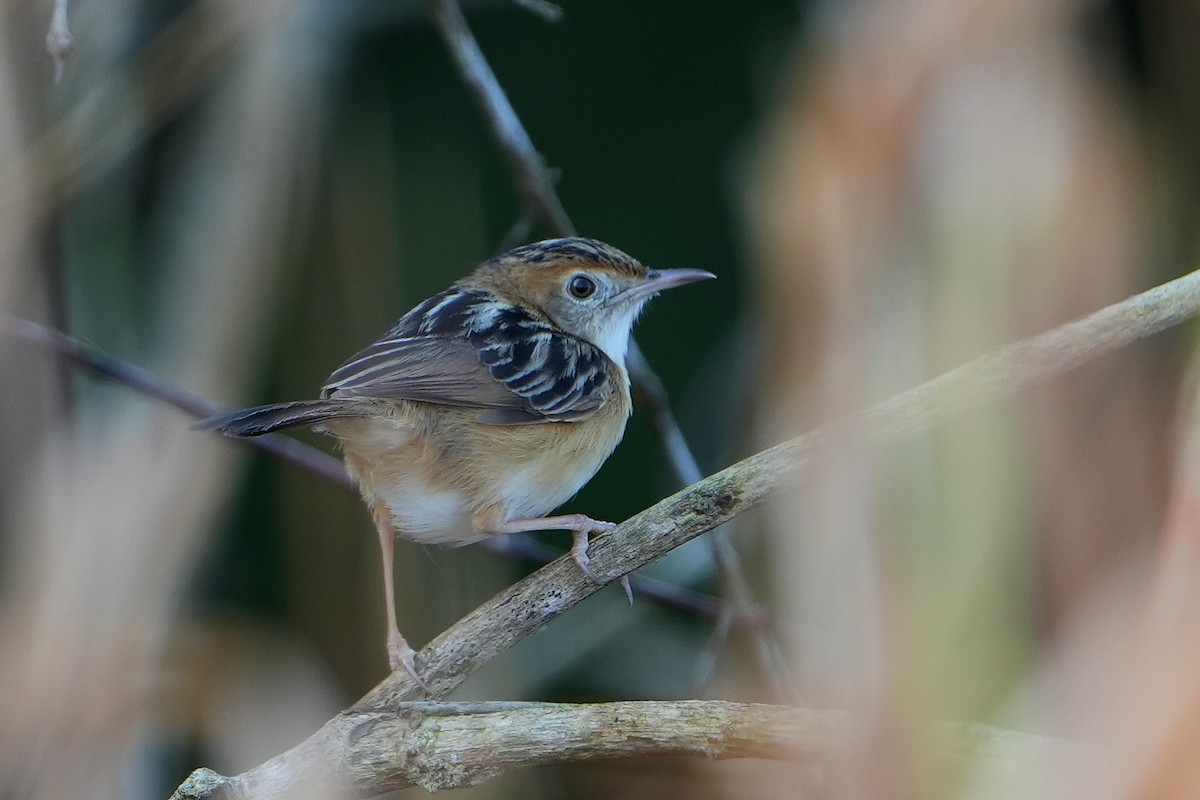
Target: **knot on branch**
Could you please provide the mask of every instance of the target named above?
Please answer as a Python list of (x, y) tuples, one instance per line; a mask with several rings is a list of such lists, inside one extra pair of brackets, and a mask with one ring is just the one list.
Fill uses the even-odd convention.
[(715, 486), (705, 486), (701, 485), (695, 487), (692, 512), (706, 518), (721, 519), (733, 515), (742, 505), (743, 495), (742, 490), (735, 485)]
[[(350, 783), (366, 787), (373, 792), (380, 789), (393, 790), (415, 785), (430, 792), (476, 785), (498, 773), (499, 767), (461, 752), (460, 732), (453, 730), (444, 737), (441, 724), (445, 717), (425, 712), (418, 707), (401, 704), (400, 708), (391, 711), (344, 715), (348, 726), (345, 733), (345, 752), (365, 754), (361, 759), (349, 759), (347, 764)], [(467, 749), (485, 752), (488, 747)]]
[(226, 800), (232, 797), (230, 779), (208, 768), (199, 768), (192, 772), (188, 777), (175, 791), (171, 796), (171, 800)]

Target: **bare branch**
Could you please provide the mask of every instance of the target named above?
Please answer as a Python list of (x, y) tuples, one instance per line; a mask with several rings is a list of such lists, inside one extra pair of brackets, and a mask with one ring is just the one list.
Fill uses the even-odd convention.
[(294, 750), (254, 771), (230, 779), (199, 769), (173, 794), (173, 800), (208, 798), (261, 798), (290, 797), (325, 788), (366, 796), (416, 785), (430, 791), (473, 786), (513, 768), (648, 755), (696, 755), (711, 759), (758, 758), (795, 760), (815, 758), (833, 742), (843, 742), (849, 729), (847, 714), (833, 711), (803, 711), (783, 707), (715, 701), (627, 702), (578, 705), (534, 703), (501, 704), (406, 703), (381, 711), (364, 710), (341, 715), (325, 740), (307, 742), (303, 753)]
[(546, 22), (551, 23), (557, 23), (561, 22), (564, 16), (563, 8), (547, 0), (512, 0), (516, 5), (534, 14)]
[[(211, 400), (174, 384), (141, 368), (117, 358), (99, 349), (40, 324), (0, 312), (0, 332), (50, 350), (76, 364), (131, 388), (144, 395), (155, 398), (196, 418), (204, 418), (228, 410)], [(355, 488), (344, 468), (337, 459), (295, 440), (277, 434), (243, 440), (248, 446), (257, 448), (322, 479), (350, 490)]]
[[(756, 505), (786, 478), (805, 466), (823, 440), (845, 426), (859, 426), (873, 443), (891, 442), (915, 435), (967, 409), (1065, 373), (1092, 359), (1200, 314), (1200, 271), (1196, 271), (1041, 335), (1010, 345), (882, 402), (846, 420), (819, 429), (756, 454), (668, 498), (619, 525), (615, 531), (594, 541), (590, 566), (598, 578), (607, 582), (642, 566), (680, 544)], [(417, 666), (434, 696), (444, 696), (485, 663), (600, 589), (566, 556), (508, 588), (454, 625), (418, 653)], [(342, 726), (348, 715), (385, 712), (416, 696), (420, 689), (404, 670), (392, 674), (344, 714), (335, 718), (297, 747), (235, 778), (223, 778), (205, 770), (192, 775), (221, 787), (298, 785), (297, 770), (345, 779), (349, 763), (358, 758), (355, 737), (348, 737)], [(386, 787), (393, 776), (383, 768), (371, 777), (375, 787)], [(412, 749), (404, 739), (388, 742), (391, 751)], [(353, 786), (364, 792), (363, 776), (355, 776)], [(221, 796), (250, 797), (236, 793)]]
[(561, 235), (574, 235), (574, 227), (557, 196), (541, 158), (484, 56), (468, 26), (459, 6), (454, 0), (426, 0), (430, 13), (456, 64), (458, 71), (484, 112), (490, 129), (515, 173), (518, 185), (527, 202)]
[[(326, 738), (314, 740), (247, 773), (229, 778), (207, 769), (198, 769), (172, 794), (172, 800), (266, 800), (336, 794), (367, 797), (416, 785), (428, 791), (470, 787), (515, 768), (653, 755), (692, 755), (714, 760), (753, 758), (823, 764), (834, 754), (847, 752), (865, 729), (865, 720), (847, 712), (716, 701), (693, 700), (669, 702), (621, 702), (579, 705), (535, 703), (402, 703), (386, 710), (350, 712), (339, 717)], [(945, 723), (936, 727), (936, 755), (950, 764), (964, 761), (977, 768), (1006, 772), (1018, 780), (1048, 763), (1062, 763), (1087, 752), (1083, 746), (1055, 738), (973, 724)]]
[(55, 83), (60, 83), (66, 61), (73, 55), (75, 46), (74, 39), (68, 27), (68, 0), (53, 0), (53, 6), (50, 24), (45, 40), (45, 52), (51, 60), (53, 69), (53, 79)]
[[(850, 419), (811, 432), (758, 453), (675, 494), (619, 525), (614, 532), (596, 539), (590, 552), (592, 570), (600, 581), (609, 581), (647, 564), (677, 546), (756, 505), (784, 479), (808, 463), (819, 443), (839, 427), (860, 425), (873, 442), (890, 442), (913, 436), (962, 411), (1061, 374), (1093, 358), (1177, 324), (1200, 313), (1200, 274), (1199, 270), (1049, 332), (1003, 348), (876, 405)], [(600, 587), (585, 578), (567, 557), (556, 561), (504, 591), (439, 636), (418, 654), (417, 666), (438, 696), (456, 687), (469, 674), (515, 642), (540, 628)], [(418, 688), (404, 672), (389, 675), (358, 707), (410, 699)]]
[[(629, 576), (631, 587), (639, 600), (648, 600), (660, 606), (698, 617), (717, 619), (722, 615), (722, 603), (714, 596), (645, 575), (634, 574)], [(512, 535), (491, 538), (479, 543), (480, 547), (511, 558), (542, 566), (562, 556), (562, 550), (527, 536)], [(752, 627), (767, 624), (766, 616), (742, 616), (730, 615), (732, 624), (738, 627)]]
[[(5, 185), (13, 170), (20, 169), (43, 176), (48, 195), (31, 213), (34, 221), (74, 196), (85, 183), (127, 154), (230, 59), (298, 9), (300, 4), (277, 0), (243, 4), (222, 3), (218, 0), (202, 0), (189, 4), (162, 33), (139, 50), (138, 62), (130, 68), (137, 74), (146, 76), (136, 115), (128, 113), (129, 88), (124, 80), (99, 75), (70, 107), (27, 147), (20, 162), (0, 164), (0, 185)], [(60, 32), (55, 26), (59, 8), (57, 4), (48, 40)], [(62, 6), (65, 26), (65, 0), (54, 0)]]
[[(698, 482), (703, 474), (670, 409), (665, 388), (635, 342), (631, 341), (627, 355), (631, 376), (637, 376), (634, 385), (641, 407), (646, 410), (655, 426), (680, 483), (685, 486)], [(737, 550), (732, 543), (732, 524), (715, 528), (709, 538), (713, 557), (721, 583), (721, 594), (731, 608), (723, 615), (730, 623), (740, 617), (765, 617), (755, 599)], [(763, 673), (771, 682), (771, 690), (776, 698), (785, 699), (793, 697), (794, 692), (788, 669), (776, 636), (764, 627), (754, 634), (754, 654)], [(718, 652), (725, 644), (730, 625), (719, 625), (711, 643), (712, 652), (698, 670), (703, 682), (705, 673), (715, 674)]]

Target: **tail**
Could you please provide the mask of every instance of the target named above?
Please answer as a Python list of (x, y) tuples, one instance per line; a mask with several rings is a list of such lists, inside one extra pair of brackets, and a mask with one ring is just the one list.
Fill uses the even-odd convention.
[(191, 427), (196, 430), (213, 430), (228, 436), (243, 437), (252, 437), (291, 427), (311, 424), (338, 417), (355, 416), (362, 413), (361, 406), (337, 400), (310, 400), (267, 405), (239, 410), (201, 420)]

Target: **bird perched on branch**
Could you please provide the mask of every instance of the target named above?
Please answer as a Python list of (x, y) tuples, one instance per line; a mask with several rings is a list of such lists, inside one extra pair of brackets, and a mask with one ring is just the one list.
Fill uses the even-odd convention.
[(372, 511), (382, 551), (388, 626), (387, 648), (392, 669), (403, 667), (419, 682), (412, 649), (397, 629), (394, 601), (393, 549), (396, 532), (419, 542), (461, 546), (492, 535), (539, 530), (567, 530), (573, 532), (572, 558), (588, 576), (588, 537), (616, 527), (580, 514), (545, 516), (574, 495), (595, 474), (621, 440), (631, 408), (625, 357), (631, 329), (645, 302), (661, 290), (716, 276), (696, 269), (651, 270), (618, 249), (595, 240), (575, 237), (547, 240), (517, 248), (484, 262), (468, 276), (409, 310), (384, 336), (333, 371), (317, 399), (260, 406), (207, 419), (194, 426), (238, 437), (255, 436), (294, 426), (317, 424), (340, 440), (346, 465)]

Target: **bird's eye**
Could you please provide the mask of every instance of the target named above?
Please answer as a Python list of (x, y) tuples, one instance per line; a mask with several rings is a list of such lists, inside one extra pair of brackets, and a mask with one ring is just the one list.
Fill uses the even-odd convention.
[(567, 289), (571, 296), (577, 299), (584, 299), (589, 297), (595, 293), (597, 287), (595, 281), (583, 274), (577, 274), (571, 278), (567, 285)]

